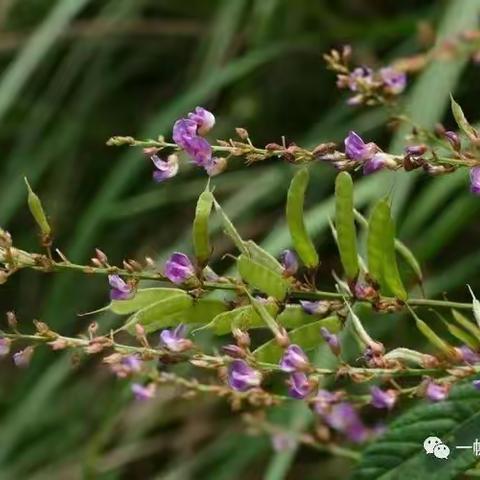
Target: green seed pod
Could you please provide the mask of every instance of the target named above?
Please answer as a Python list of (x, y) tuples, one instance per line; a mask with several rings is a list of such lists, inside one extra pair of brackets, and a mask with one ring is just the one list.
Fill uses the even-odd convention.
[(288, 291), (289, 283), (278, 273), (251, 259), (247, 256), (242, 254), (237, 258), (237, 265), (241, 278), (252, 287), (280, 300), (284, 299)]
[(354, 220), (353, 187), (353, 183), (350, 175), (346, 172), (342, 172), (337, 175), (335, 187), (336, 208), (335, 223), (337, 234), (337, 242), (340, 254), (341, 261), (348, 279), (353, 280), (357, 277), (359, 269), (358, 260), (356, 232)]
[(195, 216), (193, 224), (193, 245), (195, 254), (200, 265), (204, 265), (208, 259), (211, 253), (211, 248), (209, 238), (208, 224), (211, 211), (213, 204), (213, 194), (209, 191), (207, 185), (207, 189), (199, 196), (197, 203)]
[(219, 204), (214, 198), (215, 211), (216, 210), (220, 216), (221, 221), (224, 228), (224, 232), (231, 238), (235, 245), (241, 253), (247, 254), (248, 252), (245, 243), (238, 232), (233, 224)]
[(465, 134), (470, 140), (474, 142), (478, 140), (478, 133), (474, 127), (467, 120), (461, 107), (454, 99), (452, 95), (450, 95), (451, 103), (451, 107), (452, 113), (456, 122), (459, 127)]
[(301, 168), (295, 175), (291, 182), (288, 192), (286, 208), (286, 213), (287, 221), (294, 248), (305, 265), (309, 268), (314, 268), (318, 266), (319, 262), (319, 258), (312, 241), (307, 232), (304, 221), (304, 199), (309, 180), (309, 173), (307, 168)]
[(31, 188), (29, 183), (26, 177), (24, 179), (27, 187), (28, 193), (28, 205), (31, 213), (38, 226), (39, 227), (43, 237), (47, 240), (50, 236), (51, 232), (51, 228), (49, 224), (41, 202), (40, 198), (35, 194)]
[[(313, 322), (288, 332), (289, 337), (292, 343), (299, 345), (305, 351), (311, 350), (325, 343), (324, 339), (321, 334), (321, 328), (325, 327), (332, 333), (337, 333), (341, 328), (341, 321), (335, 316), (333, 316)], [(258, 361), (277, 364), (283, 353), (282, 347), (278, 345), (276, 339), (272, 339), (259, 347), (252, 353)]]
[(252, 240), (247, 240), (244, 244), (248, 252), (249, 257), (256, 262), (273, 271), (277, 273), (282, 274), (283, 272), (283, 268), (276, 258), (275, 258), (269, 253), (258, 245)]
[(473, 335), (476, 339), (480, 340), (480, 328), (461, 313), (459, 311), (452, 309), (452, 313), (454, 320)]

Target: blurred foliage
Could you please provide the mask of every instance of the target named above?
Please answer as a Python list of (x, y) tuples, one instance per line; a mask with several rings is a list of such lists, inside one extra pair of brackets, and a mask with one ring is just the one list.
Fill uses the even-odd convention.
[[(0, 141), (3, 153), (0, 162), (0, 225), (12, 232), (16, 244), (28, 250), (39, 245), (28, 213), (23, 178), (25, 174), (45, 205), (56, 233), (56, 244), (72, 260), (87, 261), (95, 247), (103, 248), (114, 262), (148, 255), (162, 260), (175, 249), (191, 250), (190, 233), (196, 196), (204, 189), (205, 177), (184, 162), (180, 176), (159, 187), (151, 182), (151, 166), (138, 149), (109, 149), (104, 143), (111, 135), (155, 136), (170, 133), (173, 121), (197, 105), (208, 107), (217, 117), (216, 138), (228, 138), (237, 126), (246, 127), (257, 145), (286, 139), (309, 147), (326, 140), (341, 142), (349, 129), (355, 129), (380, 144), (400, 150), (405, 132), (385, 128), (386, 112), (380, 109), (361, 111), (345, 106), (345, 96), (336, 92), (334, 76), (323, 67), (322, 54), (333, 46), (352, 43), (358, 63), (383, 65), (397, 56), (424, 50), (428, 25), (446, 35), (476, 26), (480, 6), (478, 0), (427, 1), (311, 0), (206, 0), (185, 3), (168, 0), (3, 0), (0, 4)], [(309, 449), (273, 454), (268, 438), (245, 436), (240, 420), (229, 413), (225, 405), (206, 399), (192, 403), (178, 401), (167, 387), (155, 401), (145, 405), (132, 404), (127, 383), (114, 380), (107, 369), (39, 349), (29, 369), (20, 372), (4, 361), (0, 386), (0, 479), (148, 478), (165, 480), (258, 478), (281, 479), (346, 478), (353, 464)], [(465, 282), (480, 287), (475, 275), (480, 263), (475, 219), (480, 203), (469, 196), (462, 172), (442, 179), (426, 179), (414, 175), (376, 176), (356, 182), (356, 205), (363, 209), (383, 192), (392, 190), (401, 238), (417, 253), (425, 268), (427, 292), (438, 295), (446, 290), (458, 300), (466, 299)], [(292, 168), (271, 161), (248, 169), (232, 162), (227, 172), (215, 179), (216, 193), (244, 236), (254, 238), (275, 254), (290, 243), (283, 218), (283, 207)], [(48, 277), (24, 271), (0, 288), (0, 311), (14, 309), (25, 324), (38, 317), (67, 334), (84, 330), (90, 320), (76, 315), (106, 303), (106, 280), (67, 274)], [(432, 64), (409, 88), (409, 107), (414, 118), (429, 127), (443, 119), (451, 90), (471, 120), (478, 118), (478, 68), (461, 60)], [(333, 213), (333, 171), (320, 164), (313, 171), (306, 213), (308, 229), (314, 233), (325, 273), (338, 266), (338, 255), (328, 233), (328, 218)], [(310, 421), (304, 406), (274, 411), (275, 420), (297, 430)], [(387, 344), (402, 335), (405, 344), (411, 343), (412, 324), (393, 316), (391, 325), (380, 327)], [(221, 237), (214, 239), (219, 268), (229, 266), (220, 259), (231, 246)], [(106, 315), (96, 318), (106, 332), (114, 320)]]

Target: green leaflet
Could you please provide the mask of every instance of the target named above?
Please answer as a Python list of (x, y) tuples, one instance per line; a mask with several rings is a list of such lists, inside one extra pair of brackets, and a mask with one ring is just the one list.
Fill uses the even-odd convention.
[(477, 131), (468, 121), (465, 116), (461, 107), (454, 99), (452, 95), (450, 95), (451, 103), (451, 107), (452, 113), (456, 122), (459, 127), (472, 142), (478, 139)]
[(405, 301), (407, 298), (407, 293), (403, 285), (398, 269), (395, 251), (395, 227), (390, 212), (390, 207), (386, 199), (381, 199), (374, 207), (369, 222), (367, 241), (368, 262), (369, 274), (380, 286), (384, 293), (390, 291), (399, 299)]
[[(305, 350), (310, 350), (324, 343), (323, 338), (320, 333), (321, 327), (326, 327), (330, 332), (335, 333), (339, 331), (341, 327), (341, 322), (335, 315), (324, 319), (313, 322), (293, 330), (289, 331), (289, 335), (291, 342), (299, 345)], [(270, 363), (278, 363), (283, 353), (283, 349), (278, 344), (276, 340), (272, 339), (256, 349), (253, 353), (258, 361)]]
[(177, 325), (181, 323), (191, 323), (195, 324), (200, 323), (204, 324), (209, 322), (215, 317), (226, 310), (226, 306), (222, 301), (211, 299), (194, 299), (187, 294), (177, 294), (164, 299), (139, 310), (129, 318), (125, 326), (129, 333), (134, 333), (134, 325), (138, 323), (144, 327), (147, 333), (153, 332), (160, 329)]
[(286, 305), (285, 309), (276, 317), (276, 320), (279, 324), (288, 329), (292, 329), (297, 328), (310, 323), (317, 321), (319, 317), (315, 315), (310, 315), (306, 313), (300, 305), (293, 305)]
[(296, 173), (291, 182), (288, 192), (286, 210), (287, 221), (294, 248), (305, 265), (309, 268), (314, 268), (318, 265), (319, 261), (318, 255), (315, 249), (312, 241), (307, 232), (304, 222), (304, 214), (303, 210), (305, 193), (309, 182), (309, 173), (307, 168), (302, 168)]
[(281, 300), (285, 298), (290, 283), (278, 273), (253, 260), (247, 256), (242, 254), (238, 257), (237, 262), (238, 270), (242, 279), (255, 289)]
[[(230, 333), (232, 329), (236, 327), (245, 330), (266, 327), (265, 323), (255, 310), (252, 305), (248, 305), (220, 313), (216, 316), (204, 327), (213, 330), (214, 335), (224, 335)], [(273, 302), (265, 305), (265, 309), (274, 317), (278, 311), (278, 307)]]
[(468, 331), (480, 342), (480, 328), (466, 317), (460, 312), (452, 308), (452, 313), (454, 320), (458, 323), (465, 329)]
[(173, 288), (147, 288), (137, 290), (135, 295), (133, 298), (126, 300), (112, 300), (108, 307), (112, 312), (120, 315), (133, 313), (133, 312), (171, 296), (180, 294), (189, 295), (181, 289)]
[(340, 254), (341, 261), (347, 277), (351, 280), (356, 278), (359, 270), (357, 248), (356, 231), (354, 221), (353, 184), (351, 177), (348, 172), (341, 172), (336, 176), (335, 191), (336, 206), (335, 219), (335, 224), (337, 232), (337, 242)]
[[(424, 402), (408, 411), (392, 422), (384, 434), (378, 439), (370, 444), (363, 453), (361, 461), (353, 476), (353, 480), (382, 480), (419, 479), (451, 480), (459, 478), (459, 474), (474, 465), (479, 460), (470, 449), (457, 450), (454, 445), (471, 445), (478, 436), (478, 426), (480, 422), (480, 397), (477, 390), (469, 384), (460, 385), (453, 388), (447, 400), (434, 404)], [(438, 436), (450, 449), (449, 459), (440, 461), (431, 455), (426, 455), (423, 446), (423, 441), (430, 436)]]
[(211, 249), (209, 237), (208, 224), (211, 211), (213, 204), (214, 198), (207, 185), (205, 190), (199, 197), (197, 202), (195, 216), (193, 224), (193, 245), (195, 254), (200, 265), (204, 265), (211, 253)]

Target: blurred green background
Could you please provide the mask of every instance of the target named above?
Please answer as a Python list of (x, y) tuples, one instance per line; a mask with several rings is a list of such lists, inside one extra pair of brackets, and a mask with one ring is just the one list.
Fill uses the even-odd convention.
[[(162, 185), (152, 184), (150, 163), (138, 149), (105, 147), (105, 142), (111, 135), (130, 135), (140, 138), (170, 135), (173, 122), (199, 104), (211, 109), (217, 117), (215, 138), (229, 138), (236, 127), (246, 127), (256, 145), (280, 141), (281, 136), (310, 148), (323, 141), (341, 142), (350, 128), (386, 147), (401, 151), (405, 131), (392, 132), (386, 125), (388, 112), (381, 108), (358, 110), (345, 106), (345, 95), (336, 91), (334, 74), (325, 70), (321, 54), (346, 42), (354, 46), (355, 61), (378, 66), (428, 48), (428, 25), (445, 37), (478, 25), (479, 0), (434, 1), (306, 0), (203, 0), (184, 2), (169, 0), (4, 0), (0, 1), (0, 225), (12, 233), (16, 245), (26, 250), (38, 248), (34, 226), (26, 208), (24, 175), (44, 201), (56, 233), (56, 244), (71, 260), (87, 262), (96, 246), (105, 250), (113, 262), (149, 255), (161, 261), (174, 250), (190, 251), (190, 228), (196, 198), (205, 186), (205, 175), (183, 163), (180, 176)], [(222, 403), (208, 399), (181, 402), (168, 387), (152, 403), (133, 404), (128, 386), (91, 360), (79, 363), (69, 356), (38, 349), (28, 370), (18, 372), (7, 358), (2, 363), (0, 383), (0, 479), (241, 479), (286, 479), (346, 478), (353, 464), (306, 448), (280, 455), (273, 452), (268, 438), (245, 436), (239, 419)], [(437, 296), (447, 289), (451, 298), (466, 299), (464, 283), (480, 286), (476, 273), (480, 263), (477, 218), (480, 202), (469, 195), (465, 172), (429, 180), (415, 175), (380, 175), (357, 181), (356, 200), (361, 208), (386, 191), (392, 191), (401, 238), (415, 251), (425, 269), (427, 293)], [(276, 255), (290, 243), (283, 221), (284, 196), (293, 170), (287, 165), (271, 161), (248, 169), (234, 160), (227, 171), (213, 181), (217, 194), (245, 237), (255, 238)], [(68, 335), (84, 330), (91, 319), (76, 315), (107, 303), (106, 280), (67, 274), (52, 276), (23, 271), (0, 288), (0, 311), (15, 309), (24, 329), (29, 329), (31, 319), (39, 318)], [(409, 83), (407, 105), (413, 118), (429, 128), (442, 119), (453, 129), (451, 118), (446, 114), (449, 91), (453, 91), (472, 122), (479, 118), (479, 67), (461, 59), (434, 63)], [(336, 250), (328, 232), (328, 217), (332, 215), (333, 171), (324, 165), (315, 166), (308, 201), (307, 221), (320, 252), (327, 286), (330, 270), (338, 265)], [(274, 412), (278, 421), (299, 428), (309, 421), (301, 407)], [(224, 238), (216, 234), (216, 261), (231, 247)], [(95, 317), (106, 332), (115, 320), (105, 315)]]

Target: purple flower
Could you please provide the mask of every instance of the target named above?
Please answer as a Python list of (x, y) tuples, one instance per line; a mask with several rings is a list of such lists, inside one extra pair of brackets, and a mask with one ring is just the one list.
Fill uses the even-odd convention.
[(3, 357), (9, 354), (11, 345), (11, 340), (7, 338), (3, 337), (0, 337), (0, 357)]
[(390, 159), (388, 155), (381, 152), (377, 152), (373, 156), (364, 162), (363, 167), (363, 171), (364, 175), (368, 175), (376, 172), (384, 168), (388, 164)]
[(154, 398), (156, 389), (154, 384), (152, 383), (146, 386), (137, 383), (133, 383), (131, 387), (133, 393), (136, 399), (140, 401), (150, 400), (150, 399)]
[(156, 168), (156, 169), (153, 173), (153, 178), (155, 182), (159, 183), (176, 175), (179, 167), (178, 162), (178, 158), (176, 154), (169, 155), (166, 161), (161, 159), (158, 155), (155, 154), (150, 157)]
[(197, 133), (202, 136), (206, 134), (215, 124), (215, 116), (210, 112), (202, 107), (197, 106), (194, 111), (188, 114), (188, 118), (193, 121), (194, 121), (197, 126)]
[(209, 176), (215, 176), (223, 172), (227, 166), (227, 162), (225, 158), (221, 157), (211, 157), (209, 161), (206, 162), (203, 166), (205, 170)]
[(470, 189), (472, 193), (478, 196), (480, 196), (480, 167), (474, 167), (470, 169)]
[(460, 138), (456, 132), (452, 131), (445, 131), (443, 134), (447, 140), (455, 150), (460, 150), (461, 148), (461, 142)]
[(368, 431), (359, 416), (357, 412), (352, 405), (346, 402), (341, 402), (341, 403), (333, 405), (330, 412), (325, 417), (326, 423), (332, 428), (346, 435), (350, 441), (358, 443), (365, 441), (368, 435)]
[(176, 121), (173, 128), (173, 139), (176, 144), (181, 148), (186, 149), (189, 145), (193, 138), (196, 137), (197, 131), (197, 125), (195, 121), (183, 118)]
[(456, 349), (456, 350), (459, 354), (462, 360), (466, 363), (470, 364), (474, 364), (480, 361), (480, 355), (467, 346), (463, 345), (457, 348)]
[(16, 352), (13, 356), (13, 360), (15, 365), (20, 368), (25, 368), (29, 366), (32, 357), (34, 352), (34, 348), (30, 346), (28, 347), (27, 347), (23, 350)]
[(376, 144), (372, 142), (366, 144), (363, 140), (356, 132), (350, 131), (348, 135), (344, 140), (345, 148), (345, 152), (348, 157), (353, 160), (358, 161), (365, 161), (371, 159), (378, 150), (378, 148)]
[(311, 387), (310, 383), (306, 374), (302, 372), (295, 372), (290, 375), (289, 383), (289, 394), (292, 398), (299, 399), (303, 399), (309, 394)]
[(188, 143), (184, 148), (185, 152), (190, 156), (197, 165), (203, 167), (207, 167), (211, 163), (212, 157), (212, 150), (211, 146), (208, 141), (204, 138), (199, 136), (194, 136)]
[(348, 83), (350, 90), (354, 92), (358, 90), (358, 83), (362, 83), (365, 85), (370, 85), (373, 81), (373, 73), (371, 69), (366, 67), (356, 67), (353, 71), (348, 78)]
[(182, 352), (187, 350), (192, 347), (192, 342), (188, 339), (185, 338), (186, 334), (186, 325), (180, 324), (174, 329), (166, 329), (161, 332), (160, 335), (161, 344), (166, 348), (172, 352)]
[(248, 363), (243, 360), (238, 359), (233, 361), (232, 361), (229, 367), (228, 382), (231, 388), (238, 391), (243, 392), (260, 385), (261, 381), (261, 373), (249, 366)]
[(338, 401), (338, 395), (323, 389), (319, 389), (313, 401), (314, 408), (317, 414), (324, 416), (329, 412), (332, 405)]
[(115, 275), (109, 275), (108, 278), (109, 284), (111, 288), (110, 291), (110, 296), (111, 300), (123, 300), (131, 298), (133, 292), (132, 287), (125, 282), (119, 275), (113, 274)]
[(312, 315), (322, 315), (326, 313), (330, 310), (330, 306), (329, 302), (325, 301), (305, 301), (301, 300), (300, 302), (301, 306), (306, 313)]
[(480, 379), (477, 379), (472, 381), (472, 385), (477, 389), (480, 390)]
[(407, 78), (405, 72), (398, 71), (391, 67), (381, 68), (379, 72), (382, 80), (385, 86), (389, 92), (395, 95), (400, 94), (406, 88)]
[(441, 384), (437, 383), (432, 380), (429, 380), (426, 389), (425, 394), (426, 398), (433, 402), (438, 402), (446, 399), (448, 395), (449, 391), (449, 387), (445, 384)]
[(188, 256), (180, 252), (174, 252), (165, 264), (165, 276), (172, 282), (176, 284), (180, 284), (184, 282), (188, 279), (194, 276), (195, 270), (193, 265)]
[(423, 155), (427, 150), (427, 147), (424, 145), (410, 145), (405, 148), (405, 151), (407, 155), (415, 157), (419, 157)]
[(320, 329), (320, 333), (325, 342), (326, 342), (334, 355), (338, 356), (340, 353), (341, 348), (339, 339), (337, 335), (333, 334), (325, 327), (321, 327)]
[(309, 365), (308, 358), (300, 346), (293, 344), (286, 349), (282, 358), (279, 365), (281, 369), (285, 372), (289, 373), (301, 370), (305, 370)]
[(127, 356), (122, 358), (122, 365), (126, 368), (131, 372), (139, 372), (141, 369), (143, 361), (136, 355), (129, 355)]
[(370, 390), (371, 394), (371, 403), (375, 408), (391, 410), (396, 402), (397, 396), (397, 392), (391, 389), (385, 391), (376, 386), (372, 386)]
[(298, 260), (296, 254), (291, 250), (286, 250), (282, 251), (281, 257), (281, 261), (286, 275), (291, 276), (295, 275), (298, 270), (299, 265), (298, 264)]

